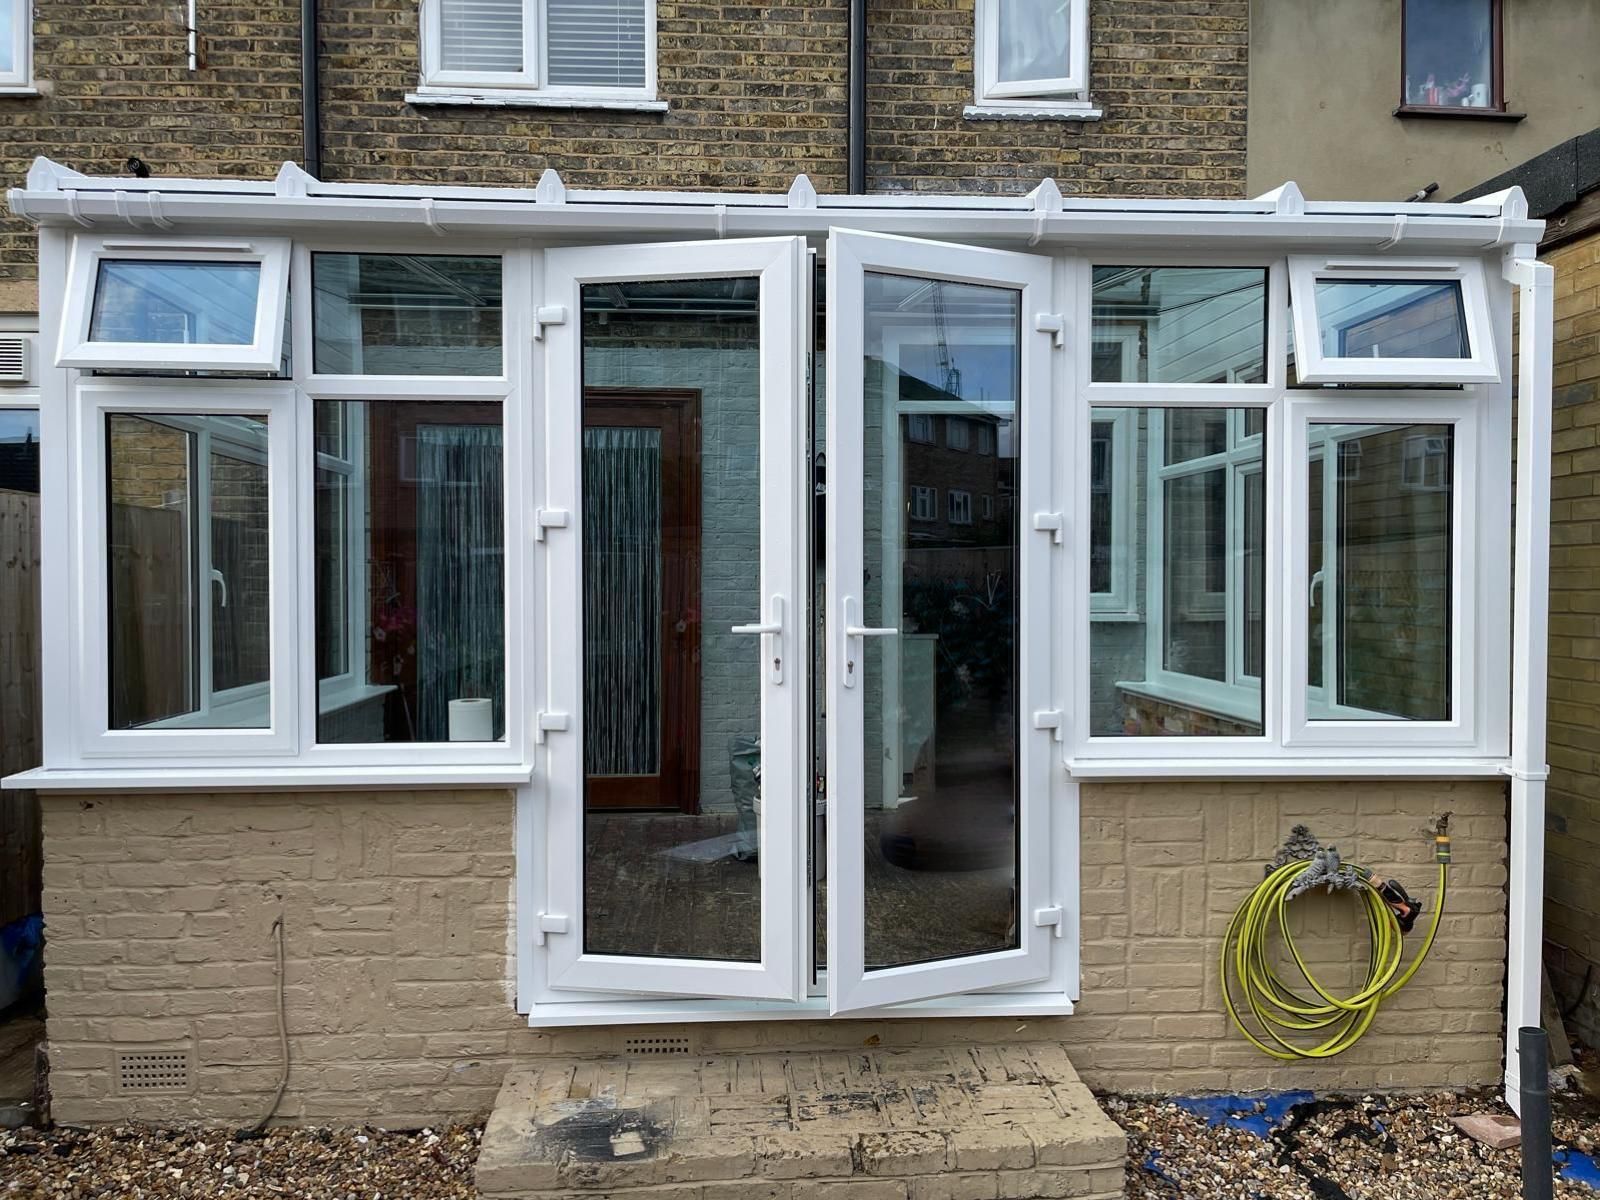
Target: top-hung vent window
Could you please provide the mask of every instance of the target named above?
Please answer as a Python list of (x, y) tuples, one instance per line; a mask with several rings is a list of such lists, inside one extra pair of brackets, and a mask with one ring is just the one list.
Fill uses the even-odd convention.
[(513, 89), (536, 92), (552, 99), (619, 98), (652, 99), (654, 92), (654, 0), (423, 0), (424, 83), (430, 87), (448, 89)]
[(1080, 96), (1088, 87), (1088, 35), (1087, 0), (977, 0), (977, 98), (979, 105), (1043, 99), (1058, 100)]
[(1376, 383), (1453, 384), (1497, 381), (1499, 373), (1489, 314), (1483, 263), (1471, 260), (1383, 259), (1325, 259), (1291, 256), (1289, 263), (1297, 376), (1302, 383)]
[(276, 371), (281, 363), (290, 243), (285, 239), (178, 241), (83, 236), (74, 240), (56, 362), (58, 366), (147, 370)]

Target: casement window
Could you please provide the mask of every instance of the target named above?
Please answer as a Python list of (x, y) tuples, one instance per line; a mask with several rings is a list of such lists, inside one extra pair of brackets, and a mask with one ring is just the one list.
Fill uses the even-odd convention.
[(907, 416), (907, 436), (909, 441), (926, 445), (937, 445), (936, 418), (928, 413), (914, 413)]
[(972, 441), (970, 424), (965, 418), (957, 417), (947, 417), (945, 421), (946, 437), (946, 444), (949, 449), (964, 452), (970, 450)]
[(1402, 0), (1402, 92), (1399, 112), (1454, 114), (1504, 111), (1501, 0)]
[(1483, 264), (1479, 261), (1407, 259), (1320, 259), (1291, 255), (1289, 269), (1293, 305), (1295, 370), (1300, 383), (1449, 383), (1492, 382), (1500, 377), (1488, 308)]
[(1041, 113), (1054, 109), (1064, 113), (1087, 109), (1089, 58), (1088, 0), (978, 0), (976, 7), (976, 104), (967, 115), (998, 115), (1008, 111)]
[(10, 91), (32, 91), (32, 0), (0, 0), (0, 94)]
[(74, 240), (56, 361), (58, 366), (146, 371), (210, 371), (272, 373), (281, 369), (284, 340), (289, 242), (277, 238), (183, 240), (84, 236)]
[(911, 496), (909, 509), (911, 519), (919, 521), (934, 521), (938, 519), (938, 488), (914, 485), (910, 488)]
[(652, 101), (655, 95), (655, 0), (426, 0), (422, 4), (423, 90), (499, 93), (557, 103)]
[(951, 525), (971, 525), (973, 521), (973, 498), (971, 493), (964, 490), (952, 489), (947, 494), (948, 520)]

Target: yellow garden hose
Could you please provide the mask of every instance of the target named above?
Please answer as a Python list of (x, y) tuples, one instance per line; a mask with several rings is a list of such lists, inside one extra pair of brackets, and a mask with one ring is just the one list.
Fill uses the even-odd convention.
[[(1246, 898), (1230, 922), (1221, 951), (1222, 988), (1227, 1012), (1237, 1030), (1262, 1052), (1282, 1061), (1331, 1058), (1355, 1044), (1373, 1023), (1381, 1003), (1399, 991), (1414, 977), (1433, 945), (1444, 910), (1451, 843), (1442, 830), (1435, 839), (1435, 857), (1438, 864), (1437, 898), (1423, 943), (1409, 965), (1401, 970), (1403, 932), (1398, 918), (1368, 868), (1352, 863), (1370, 934), (1367, 980), (1354, 994), (1339, 998), (1312, 975), (1291, 932), (1286, 914), (1293, 886), (1311, 864), (1301, 858), (1276, 868)], [(1307, 997), (1284, 983), (1267, 959), (1275, 929), (1314, 997)], [(1234, 997), (1235, 983), (1269, 1042), (1252, 1033), (1242, 1019)], [(1310, 1047), (1288, 1040), (1280, 1031), (1302, 1035), (1327, 1033), (1325, 1039)]]

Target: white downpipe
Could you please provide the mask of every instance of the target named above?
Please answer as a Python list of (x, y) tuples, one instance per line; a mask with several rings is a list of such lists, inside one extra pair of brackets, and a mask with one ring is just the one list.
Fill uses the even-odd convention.
[(188, 0), (187, 13), (187, 50), (188, 70), (192, 73), (198, 70), (197, 0)]
[(1520, 320), (1513, 637), (1510, 786), (1510, 874), (1507, 967), (1506, 1100), (1515, 1111), (1520, 1105), (1519, 1027), (1541, 1024), (1542, 936), (1546, 779), (1546, 716), (1551, 478), (1554, 267), (1531, 258), (1533, 247), (1520, 247), (1528, 257), (1508, 256), (1505, 275), (1520, 291)]

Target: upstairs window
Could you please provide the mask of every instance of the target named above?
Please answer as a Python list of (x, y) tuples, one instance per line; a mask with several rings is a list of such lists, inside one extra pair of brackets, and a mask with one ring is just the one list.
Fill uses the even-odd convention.
[(424, 85), (444, 89), (512, 89), (535, 92), (550, 99), (654, 99), (655, 15), (653, 0), (424, 0), (422, 34)]
[(1088, 85), (1088, 33), (1087, 0), (978, 0), (976, 37), (977, 101), (980, 106), (1038, 108), (1040, 99), (1052, 105), (1083, 101)]
[(1501, 91), (1501, 23), (1500, 0), (1403, 0), (1403, 75), (1402, 110), (1454, 110), (1497, 111), (1505, 108)]
[(27, 90), (31, 88), (32, 0), (0, 0), (0, 92), (11, 90)]

